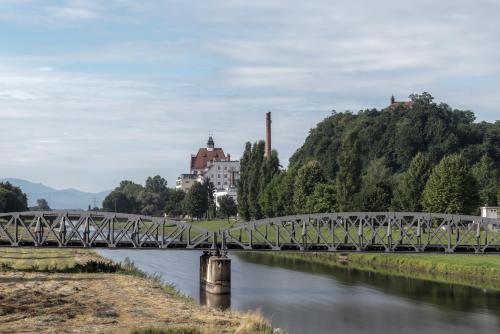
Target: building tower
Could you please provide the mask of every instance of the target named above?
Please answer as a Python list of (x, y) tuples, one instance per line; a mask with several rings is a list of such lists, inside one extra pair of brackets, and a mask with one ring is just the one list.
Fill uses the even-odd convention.
[(271, 112), (267, 112), (266, 115), (266, 126), (265, 153), (265, 157), (270, 157), (271, 155), (272, 146), (271, 145)]
[(213, 151), (215, 146), (214, 141), (212, 136), (210, 135), (208, 140), (207, 143), (207, 150), (209, 151)]

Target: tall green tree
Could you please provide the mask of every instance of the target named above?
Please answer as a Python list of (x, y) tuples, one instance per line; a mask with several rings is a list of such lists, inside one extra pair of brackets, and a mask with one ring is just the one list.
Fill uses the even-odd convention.
[(8, 182), (0, 183), (0, 213), (9, 212), (16, 212), (25, 211), (28, 209), (27, 204), (27, 198), (26, 194), (22, 192), (20, 188), (14, 186)]
[(319, 162), (314, 160), (308, 162), (303, 166), (298, 169), (294, 184), (294, 194), (293, 199), (294, 201), (295, 211), (299, 213), (306, 213), (307, 209), (306, 204), (308, 196), (309, 196), (314, 192), (316, 185), (325, 182), (325, 178), (323, 174), (323, 171)]
[(104, 199), (103, 204), (103, 210), (108, 212), (129, 213), (137, 213), (136, 202), (134, 198), (127, 195), (124, 191), (119, 189), (115, 189)]
[(249, 194), (250, 175), (251, 159), (251, 150), (252, 146), (250, 142), (246, 142), (245, 149), (242, 157), (240, 160), (240, 178), (238, 182), (238, 191), (237, 189), (238, 197), (238, 209), (240, 217), (244, 220), (247, 221), (251, 219), (248, 196)]
[(473, 214), (477, 213), (479, 202), (479, 196), (477, 184), (464, 157), (458, 154), (454, 154), (444, 157), (433, 169), (426, 184), (422, 197), (422, 204), (424, 209), (428, 212), (459, 214)]
[(228, 219), (228, 221), (231, 216), (235, 216), (237, 213), (237, 206), (234, 200), (231, 196), (227, 195), (225, 195), (218, 198), (219, 209), (218, 210), (221, 216), (226, 218)]
[(180, 190), (176, 190), (172, 189), (169, 196), (165, 206), (165, 211), (169, 216), (174, 217), (179, 217), (183, 215), (183, 201), (185, 197), (186, 193), (184, 191)]
[(208, 201), (206, 189), (204, 185), (198, 182), (195, 182), (186, 195), (184, 202), (184, 208), (185, 212), (193, 218), (201, 219), (206, 214), (208, 207)]
[(320, 183), (315, 186), (313, 193), (308, 196), (306, 202), (306, 213), (330, 213), (338, 211), (338, 207), (336, 198), (337, 194), (336, 188), (334, 184)]
[(342, 140), (342, 148), (338, 157), (338, 171), (336, 175), (337, 202), (340, 211), (349, 211), (357, 209), (356, 196), (360, 189), (361, 183), (360, 177), (362, 170), (362, 166), (360, 158), (360, 146), (357, 132), (352, 131)]
[(374, 212), (379, 211), (388, 211), (391, 203), (392, 193), (392, 176), (383, 157), (372, 161), (371, 161), (366, 173), (362, 179), (362, 184), (360, 193), (358, 194), (360, 209), (364, 211)]
[(404, 172), (396, 183), (392, 205), (395, 210), (399, 211), (418, 212), (422, 211), (422, 194), (431, 170), (428, 161), (422, 153), (418, 152), (413, 158), (407, 171)]
[(493, 206), (497, 205), (497, 192), (498, 184), (497, 184), (499, 176), (498, 171), (495, 167), (494, 161), (487, 155), (483, 155), (480, 161), (472, 167), (472, 173), (478, 185), (479, 195), (481, 205), (489, 206)]

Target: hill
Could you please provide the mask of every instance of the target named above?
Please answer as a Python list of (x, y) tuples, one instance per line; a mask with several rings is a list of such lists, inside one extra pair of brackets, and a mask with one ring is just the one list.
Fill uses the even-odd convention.
[(97, 207), (102, 207), (102, 202), (109, 193), (111, 191), (105, 191), (97, 193), (83, 192), (72, 188), (59, 190), (53, 188), (40, 183), (34, 183), (26, 180), (14, 178), (2, 178), (0, 182), (9, 182), (13, 185), (21, 188), (21, 190), (28, 196), (28, 207), (36, 206), (37, 199), (44, 198), (48, 201), (49, 206), (53, 209), (87, 209), (89, 204), (90, 205), (94, 206), (94, 200)]
[(334, 113), (322, 121), (310, 132), (303, 145), (290, 158), (290, 167), (299, 166), (310, 160), (319, 161), (328, 179), (334, 181), (338, 170), (338, 159), (343, 143), (350, 134), (354, 134), (359, 144), (359, 156), (361, 160), (362, 172), (365, 172), (370, 162), (376, 159), (382, 159), (392, 174), (403, 172), (408, 168), (413, 157), (419, 152), (425, 155), (431, 165), (435, 165), (447, 154), (462, 153), (471, 165), (477, 162), (486, 154), (494, 160), (496, 168), (500, 167), (500, 120), (493, 123), (481, 122), (476, 124), (473, 112), (453, 109), (445, 103), (435, 104), (430, 94), (425, 94), (411, 96), (412, 101), (405, 103), (396, 103), (383, 110), (370, 109), (360, 111), (356, 114), (349, 112)]

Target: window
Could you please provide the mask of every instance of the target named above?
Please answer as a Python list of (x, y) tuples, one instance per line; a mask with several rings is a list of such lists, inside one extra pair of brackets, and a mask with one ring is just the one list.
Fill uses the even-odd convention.
[(224, 178), (227, 178), (228, 177), (227, 174), (224, 174)]
[(216, 177), (221, 178), (221, 174), (217, 174), (219, 175)]
[(224, 185), (227, 185), (227, 182), (224, 182)]
[(221, 185), (221, 182), (217, 182), (218, 185)]
[(227, 170), (227, 166), (226, 167), (225, 165), (224, 170)]
[(218, 170), (221, 170), (221, 166), (218, 166)]

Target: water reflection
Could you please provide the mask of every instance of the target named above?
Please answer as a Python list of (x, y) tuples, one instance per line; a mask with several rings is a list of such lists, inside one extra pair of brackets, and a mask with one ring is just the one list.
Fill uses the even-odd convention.
[(231, 296), (230, 294), (218, 295), (212, 294), (207, 292), (200, 288), (200, 298), (199, 300), (201, 305), (205, 305), (209, 307), (224, 310), (229, 309), (231, 306)]
[(271, 254), (250, 252), (246, 253), (237, 253), (238, 258), (246, 262), (268, 266), (274, 268), (278, 267), (296, 271), (318, 274), (332, 277), (338, 282), (346, 286), (367, 286), (392, 295), (396, 295), (416, 302), (432, 304), (450, 310), (464, 312), (488, 310), (500, 316), (500, 292), (487, 290), (454, 284), (442, 283), (380, 273), (358, 270), (341, 266), (334, 268), (323, 264), (311, 263), (289, 258), (276, 257)]

